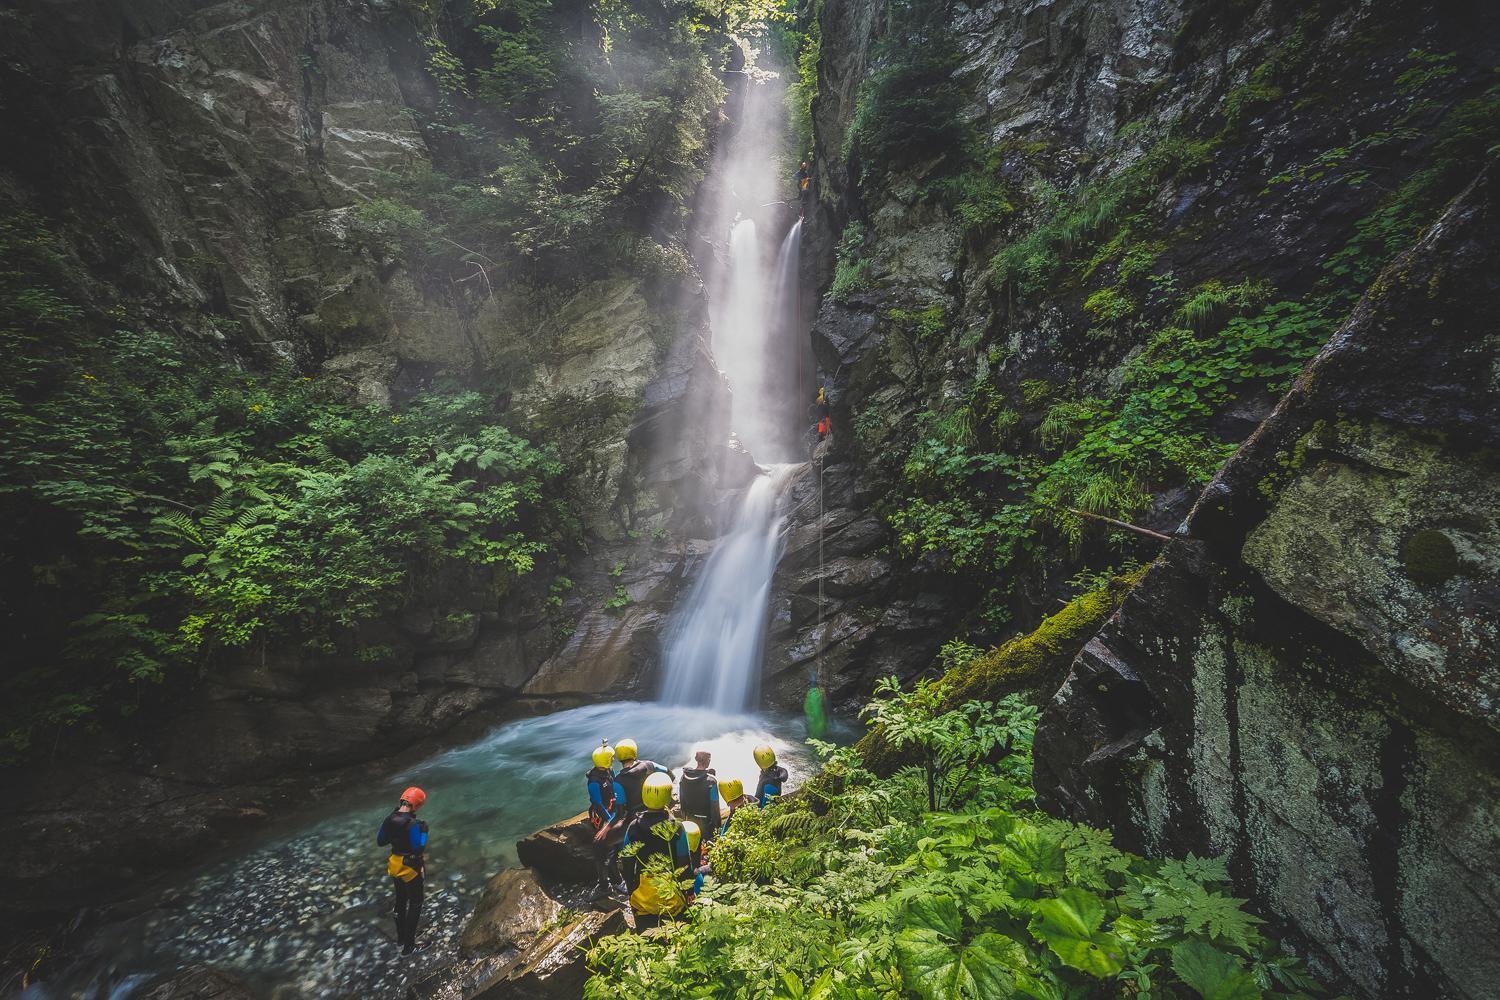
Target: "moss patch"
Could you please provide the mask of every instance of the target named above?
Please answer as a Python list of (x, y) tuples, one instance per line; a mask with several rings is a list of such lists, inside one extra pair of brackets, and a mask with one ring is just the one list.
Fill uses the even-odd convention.
[(1460, 562), (1454, 545), (1442, 531), (1427, 529), (1415, 533), (1404, 542), (1401, 551), (1401, 563), (1408, 576), (1420, 583), (1439, 586), (1460, 572)]
[[(1044, 620), (1033, 632), (1015, 638), (947, 672), (941, 680), (941, 713), (952, 710), (971, 700), (992, 701), (1014, 692), (1056, 685), (1076, 655), (1118, 607), (1131, 588), (1146, 574), (1147, 566), (1117, 578), (1102, 587), (1073, 599), (1058, 613)], [(887, 746), (881, 729), (874, 728), (859, 742), (859, 751), (878, 773), (889, 773), (904, 763), (903, 757)]]

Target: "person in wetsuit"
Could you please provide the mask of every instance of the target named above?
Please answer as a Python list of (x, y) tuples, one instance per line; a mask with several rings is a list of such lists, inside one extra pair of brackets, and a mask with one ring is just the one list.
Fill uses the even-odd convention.
[(394, 909), (398, 942), (404, 955), (411, 955), (416, 949), (415, 940), (423, 902), (425, 869), (424, 852), (428, 842), (428, 828), (426, 823), (416, 819), (416, 813), (426, 801), (426, 793), (414, 785), (403, 792), (397, 807), (383, 822), (377, 834), (377, 845), (389, 848), (387, 873), (391, 878), (395, 894)]
[(674, 864), (680, 869), (693, 876), (692, 887), (686, 893), (686, 905), (690, 906), (703, 889), (706, 875), (711, 872), (711, 865), (704, 860), (705, 844), (699, 824), (690, 819), (684, 819), (674, 845)]
[(622, 766), (616, 778), (622, 792), (625, 819), (644, 808), (642, 797), (643, 786), (648, 777), (654, 774), (665, 774), (670, 781), (676, 778), (671, 770), (653, 761), (639, 759), (637, 745), (633, 740), (625, 739), (615, 743), (615, 756)]
[(727, 831), (737, 811), (750, 801), (748, 797), (744, 795), (742, 780), (735, 778), (729, 778), (720, 783), (719, 789), (722, 801), (728, 810), (719, 827), (719, 834)]
[(711, 766), (711, 754), (706, 751), (698, 751), (695, 755), (695, 766), (683, 769), (678, 788), (679, 797), (685, 818), (694, 821), (701, 831), (704, 840), (711, 843), (721, 821), (721, 810), (716, 772)]
[(758, 805), (763, 808), (773, 798), (781, 794), (789, 777), (787, 770), (776, 764), (775, 751), (768, 745), (760, 745), (754, 749), (753, 754), (756, 763), (762, 768), (755, 793), (755, 799)]
[(597, 880), (596, 897), (606, 894), (614, 883), (621, 883), (617, 860), (620, 838), (610, 836), (610, 830), (620, 812), (624, 799), (623, 790), (611, 768), (615, 758), (615, 751), (602, 742), (592, 753), (593, 768), (586, 773), (589, 802), (589, 818), (596, 831), (593, 846)]
[[(675, 918), (686, 908), (687, 900), (676, 880), (679, 867), (677, 846), (682, 824), (671, 816), (672, 780), (664, 774), (652, 773), (646, 777), (641, 786), (642, 808), (632, 814), (624, 833), (623, 867), (636, 931), (658, 926), (663, 918)], [(653, 859), (662, 859), (653, 866)]]

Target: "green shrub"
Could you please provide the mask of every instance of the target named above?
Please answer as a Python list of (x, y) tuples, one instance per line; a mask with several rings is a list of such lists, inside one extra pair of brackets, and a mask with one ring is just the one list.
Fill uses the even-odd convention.
[(865, 750), (809, 741), (824, 759), (823, 771), (799, 793), (767, 807), (743, 809), (712, 851), (713, 877), (693, 907), (650, 937), (626, 934), (603, 938), (590, 950), (585, 1000), (622, 1000), (626, 997), (922, 998), (928, 1000), (1020, 996), (1136, 995), (1307, 998), (1323, 995), (1298, 961), (1283, 954), (1232, 890), (1224, 861), (1210, 858), (1149, 860), (1114, 848), (1109, 832), (1050, 818), (1031, 807), (1031, 749), (1038, 711), (1014, 695), (948, 704), (943, 679), (903, 691), (893, 678), (883, 682), (866, 712), (890, 748), (911, 764), (881, 777)]
[(843, 140), (842, 154), (846, 160), (857, 154), (864, 163), (890, 170), (942, 150), (962, 147), (967, 132), (960, 118), (964, 97), (952, 78), (961, 58), (948, 28), (946, 4), (909, 0), (892, 0), (887, 9), (888, 27), (872, 58), (877, 68), (860, 86), (854, 111)]

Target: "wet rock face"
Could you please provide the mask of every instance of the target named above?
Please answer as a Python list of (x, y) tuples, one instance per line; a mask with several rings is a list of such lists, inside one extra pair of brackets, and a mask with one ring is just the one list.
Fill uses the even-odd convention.
[(1043, 717), (1036, 744), (1036, 785), (1047, 808), (1111, 827), (1130, 847), (1151, 851), (1228, 853), (1242, 891), (1255, 896), (1313, 956), (1315, 966), (1367, 996), (1480, 998), (1500, 982), (1500, 887), (1500, 715), (1496, 711), (1500, 625), (1500, 431), (1500, 339), (1490, 318), (1500, 306), (1500, 284), (1492, 263), (1500, 249), (1500, 185), (1491, 169), (1452, 207), (1417, 247), (1392, 266), (1266, 422), (1204, 492), (1186, 526), (1109, 624), (1086, 647)]

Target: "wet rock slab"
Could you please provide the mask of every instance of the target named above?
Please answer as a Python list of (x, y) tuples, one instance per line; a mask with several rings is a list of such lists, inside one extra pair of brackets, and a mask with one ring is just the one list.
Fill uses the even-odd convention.
[(593, 842), (595, 831), (585, 811), (562, 822), (538, 831), (517, 843), (517, 852), (520, 862), (537, 872), (545, 879), (565, 883), (580, 884), (594, 881)]

